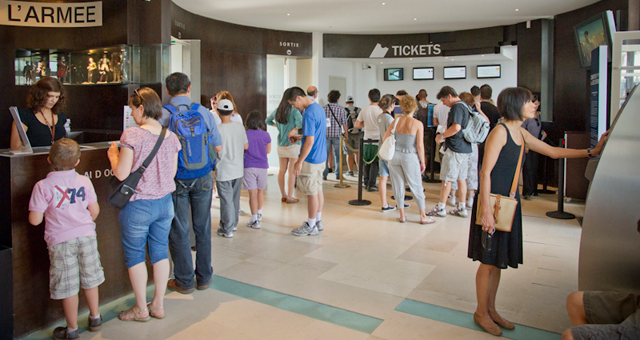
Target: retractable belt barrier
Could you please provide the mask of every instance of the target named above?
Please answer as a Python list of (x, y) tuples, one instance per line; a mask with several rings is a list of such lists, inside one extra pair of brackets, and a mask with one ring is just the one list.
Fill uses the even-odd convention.
[[(377, 143), (380, 141), (369, 139), (365, 140), (361, 137), (359, 147), (360, 153), (358, 170), (358, 199), (349, 201), (349, 205), (363, 206), (371, 204), (371, 201), (362, 199), (363, 172), (365, 160), (364, 162), (364, 144), (372, 144)], [(376, 156), (366, 164), (372, 164), (378, 157)]]

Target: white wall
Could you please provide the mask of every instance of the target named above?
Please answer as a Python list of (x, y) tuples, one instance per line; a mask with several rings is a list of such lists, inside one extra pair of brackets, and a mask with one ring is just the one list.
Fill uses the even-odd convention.
[[(267, 58), (267, 107), (266, 116), (277, 109), (285, 89), (285, 82), (289, 80), (285, 78), (285, 71), (284, 58)], [(279, 167), (279, 161), (277, 153), (277, 140), (278, 130), (272, 126), (268, 126), (267, 129), (271, 137), (271, 153), (267, 155), (270, 168)]]
[[(513, 57), (512, 59), (504, 58), (501, 60), (492, 60), (478, 56), (478, 61), (462, 61), (436, 62), (426, 61), (420, 64), (412, 63), (393, 63), (393, 61), (385, 61), (384, 64), (378, 65), (376, 76), (378, 87), (382, 94), (388, 93), (393, 94), (402, 89), (407, 91), (411, 95), (415, 96), (420, 89), (426, 89), (428, 93), (428, 100), (432, 102), (437, 102), (436, 95), (442, 86), (448, 85), (454, 88), (458, 93), (465, 92), (469, 92), (471, 87), (475, 85), (480, 86), (484, 84), (489, 84), (493, 90), (495, 100), (502, 89), (517, 86), (517, 51), (515, 46), (510, 46), (506, 47), (502, 47), (505, 57)], [(476, 74), (476, 65), (501, 64), (501, 78), (489, 79), (477, 79)], [(467, 66), (467, 79), (451, 80), (443, 80), (443, 66)], [(428, 80), (416, 81), (412, 80), (413, 67), (435, 67), (435, 80)], [(404, 81), (384, 81), (384, 68), (395, 68), (398, 67), (404, 67)]]

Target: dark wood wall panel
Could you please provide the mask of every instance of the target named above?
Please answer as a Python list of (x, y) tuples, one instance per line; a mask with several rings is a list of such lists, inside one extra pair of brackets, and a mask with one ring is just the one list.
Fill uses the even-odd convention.
[(589, 69), (580, 68), (577, 48), (574, 36), (573, 27), (581, 22), (607, 10), (621, 10), (626, 12), (628, 8), (628, 0), (609, 0), (598, 2), (592, 5), (573, 11), (558, 15), (554, 19), (554, 98), (553, 121), (558, 124), (561, 131), (586, 131), (589, 124), (590, 107), (589, 88)]
[(527, 28), (525, 23), (520, 23), (516, 25), (517, 29), (518, 57), (518, 71), (517, 78), (518, 86), (526, 87), (533, 92), (541, 92), (541, 37), (541, 20), (535, 20), (531, 22), (531, 27)]

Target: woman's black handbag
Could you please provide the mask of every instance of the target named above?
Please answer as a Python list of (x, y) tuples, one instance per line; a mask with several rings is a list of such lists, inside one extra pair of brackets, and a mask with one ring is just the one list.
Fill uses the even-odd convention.
[(136, 187), (144, 172), (149, 165), (159, 149), (166, 133), (166, 129), (164, 126), (153, 149), (143, 163), (137, 170), (133, 172), (122, 182), (117, 179), (117, 177), (113, 176), (110, 183), (111, 188), (114, 188), (107, 200), (107, 204), (115, 206), (121, 209), (125, 207), (129, 202), (131, 197), (134, 193)]

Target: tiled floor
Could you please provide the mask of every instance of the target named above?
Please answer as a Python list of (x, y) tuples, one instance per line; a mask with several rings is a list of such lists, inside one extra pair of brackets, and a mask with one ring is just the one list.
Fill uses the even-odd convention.
[[(106, 322), (99, 333), (82, 332), (81, 339), (402, 339), (489, 339), (494, 337), (479, 331), (398, 311), (397, 307), (406, 299), (471, 313), (475, 310), (475, 275), (478, 264), (466, 258), (469, 219), (451, 216), (437, 219), (437, 223), (429, 225), (415, 223), (419, 218), (415, 204), (408, 211), (408, 223), (397, 223), (398, 212), (380, 213), (379, 193), (363, 193), (364, 198), (373, 201), (372, 205), (361, 207), (346, 204), (357, 197), (355, 182), (347, 189), (334, 188), (335, 180), (325, 181), (324, 233), (313, 237), (293, 237), (289, 231), (306, 219), (306, 199), (294, 204), (282, 204), (275, 176), (269, 176), (261, 231), (244, 227), (248, 215), (241, 216), (238, 231), (232, 239), (213, 237), (213, 265), (216, 275), (258, 287), (383, 320), (370, 334), (227, 293), (213, 288), (187, 295), (170, 292), (165, 299), (166, 318), (145, 323), (128, 323), (113, 319)], [(524, 220), (524, 266), (503, 271), (497, 306), (502, 315), (515, 323), (558, 333), (570, 325), (564, 306), (566, 296), (577, 287), (578, 254), (581, 230), (576, 220), (552, 220), (544, 212), (556, 210), (555, 195), (523, 202)], [(437, 202), (438, 184), (425, 184), (428, 209)], [(565, 209), (582, 217), (584, 208), (576, 204), (566, 204)], [(215, 231), (219, 217), (218, 200), (212, 211)], [(243, 211), (249, 211), (247, 193), (243, 192), (241, 203)]]

